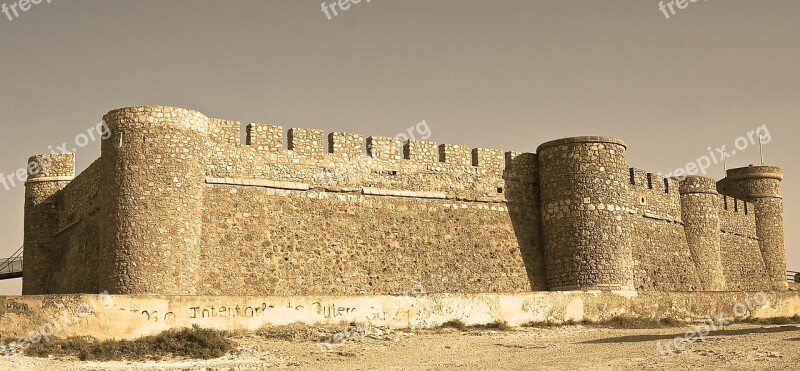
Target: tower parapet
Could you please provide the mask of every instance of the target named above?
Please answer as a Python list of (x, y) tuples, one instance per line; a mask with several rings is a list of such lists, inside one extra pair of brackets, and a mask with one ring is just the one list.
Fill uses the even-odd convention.
[(684, 229), (686, 237), (698, 275), (701, 285), (701, 289), (705, 291), (722, 291), (726, 289), (725, 277), (721, 259), (720, 222), (718, 211), (718, 200), (719, 196), (716, 190), (716, 183), (714, 179), (698, 176), (688, 176), (679, 183), (679, 189), (681, 201), (681, 217), (684, 223)]
[(207, 155), (209, 118), (197, 112), (185, 109), (159, 106), (138, 106), (111, 111), (103, 117), (113, 136), (102, 143), (101, 157), (107, 183), (105, 197), (111, 214), (100, 258), (100, 286), (107, 288), (110, 293), (191, 295), (196, 293), (202, 222), (202, 212), (205, 178), (205, 159)]
[(628, 195), (629, 171), (625, 157), (626, 145), (622, 140), (610, 137), (587, 136), (561, 139), (542, 144), (538, 150), (543, 217), (542, 218), (545, 246), (544, 250), (549, 290), (578, 290), (582, 289), (633, 290), (633, 263), (630, 234), (632, 213), (631, 200)]
[(722, 194), (752, 202), (756, 216), (756, 227), (762, 255), (766, 268), (771, 288), (775, 290), (785, 290), (787, 286), (785, 277), (786, 267), (783, 215), (783, 203), (780, 188), (780, 183), (783, 178), (783, 171), (779, 167), (771, 166), (751, 166), (727, 170), (727, 177), (717, 182), (717, 188)]
[(640, 290), (644, 291), (757, 290), (782, 284), (785, 265), (778, 167), (733, 169), (719, 185), (709, 178), (690, 177), (682, 182), (626, 166), (626, 143), (616, 138), (595, 136), (559, 139), (540, 145), (538, 154), (503, 151), (411, 139), (401, 144), (397, 138), (296, 128), (285, 131), (281, 125), (249, 124), (246, 143), (240, 143), (240, 122), (208, 118), (192, 110), (158, 106), (141, 106), (115, 110), (103, 117), (112, 135), (103, 142), (101, 158), (75, 179), (72, 154), (35, 156), (30, 160), (31, 176), (26, 188), (26, 294), (110, 291), (115, 294), (242, 295), (392, 294), (406, 290), (411, 279), (436, 292), (514, 292), (532, 290)]
[(50, 286), (48, 280), (50, 276), (47, 271), (53, 250), (53, 237), (58, 228), (58, 194), (63, 189), (73, 180), (75, 173), (75, 157), (72, 152), (62, 154), (44, 154), (33, 156), (28, 160), (28, 179), (25, 184), (24, 250), (25, 272), (25, 278), (23, 282), (23, 294), (28, 295), (44, 294), (49, 292)]

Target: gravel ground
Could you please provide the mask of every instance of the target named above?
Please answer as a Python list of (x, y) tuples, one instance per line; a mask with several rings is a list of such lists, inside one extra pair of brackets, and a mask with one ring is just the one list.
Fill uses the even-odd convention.
[(449, 329), (407, 332), (368, 331), (366, 335), (355, 333), (344, 343), (321, 348), (315, 341), (269, 339), (253, 334), (240, 334), (233, 339), (240, 345), (235, 352), (223, 358), (205, 361), (172, 360), (159, 362), (83, 362), (73, 359), (44, 359), (21, 356), (0, 357), (0, 370), (259, 370), (281, 368), (321, 370), (474, 370), (571, 369), (594, 370), (618, 369), (675, 370), (703, 368), (733, 370), (796, 370), (800, 362), (800, 326), (760, 326), (739, 324), (710, 334), (704, 340), (686, 343), (684, 351), (666, 356), (660, 355), (656, 343), (670, 341), (691, 328), (669, 328), (640, 330), (585, 327), (580, 325), (555, 328), (519, 328), (506, 331), (458, 331)]

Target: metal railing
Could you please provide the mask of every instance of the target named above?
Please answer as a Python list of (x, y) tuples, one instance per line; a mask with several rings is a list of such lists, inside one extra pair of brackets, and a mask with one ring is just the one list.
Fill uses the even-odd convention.
[(23, 276), (23, 247), (20, 247), (12, 256), (6, 259), (0, 260), (0, 280), (19, 278)]
[(787, 282), (792, 283), (800, 283), (800, 272), (796, 271), (787, 271)]

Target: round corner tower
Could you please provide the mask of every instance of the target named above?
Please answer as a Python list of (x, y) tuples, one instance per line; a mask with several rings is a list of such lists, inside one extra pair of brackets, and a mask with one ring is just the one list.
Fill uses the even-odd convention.
[(719, 202), (719, 196), (714, 179), (700, 176), (688, 176), (679, 183), (679, 188), (681, 207), (681, 217), (684, 223), (684, 230), (694, 263), (698, 272), (704, 272), (699, 275), (702, 291), (725, 291), (726, 283), (721, 257), (720, 221), (718, 208)]
[(783, 178), (783, 172), (781, 168), (772, 166), (751, 166), (727, 170), (727, 177), (717, 183), (718, 190), (723, 194), (746, 200), (753, 203), (755, 210), (756, 225), (760, 248), (767, 272), (770, 285), (773, 290), (787, 290), (786, 269), (786, 257), (784, 237), (783, 206), (780, 184)]
[(542, 206), (542, 224), (545, 242), (545, 260), (548, 285), (551, 291), (596, 289), (607, 290), (633, 290), (633, 261), (631, 245), (632, 210), (628, 193), (629, 173), (625, 158), (626, 144), (620, 139), (598, 136), (588, 136), (559, 139), (542, 144), (538, 149)]
[(209, 118), (198, 112), (180, 108), (157, 106), (138, 106), (111, 111), (103, 118), (113, 135), (102, 143), (101, 155), (104, 177), (107, 183), (103, 185), (110, 215), (105, 240), (106, 249), (101, 259), (100, 285), (113, 294), (154, 294), (189, 295), (196, 294), (202, 225), (202, 215), (205, 174), (205, 159), (208, 154), (207, 134)]
[(48, 270), (52, 263), (51, 257), (54, 252), (53, 238), (58, 228), (58, 192), (65, 188), (73, 179), (75, 174), (75, 157), (73, 153), (51, 154), (34, 155), (27, 161), (28, 178), (25, 184), (24, 245), (24, 261), (25, 265), (22, 291), (24, 295), (33, 295), (49, 293), (52, 289), (49, 279), (51, 275)]

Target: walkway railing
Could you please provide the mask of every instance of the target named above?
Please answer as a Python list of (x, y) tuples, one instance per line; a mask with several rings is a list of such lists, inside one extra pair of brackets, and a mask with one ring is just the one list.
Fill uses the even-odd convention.
[(790, 283), (800, 283), (800, 272), (794, 271), (787, 271), (787, 281)]
[(0, 260), (0, 280), (5, 280), (10, 279), (19, 278), (23, 276), (23, 247), (20, 247), (11, 257), (4, 259)]

